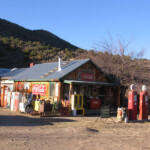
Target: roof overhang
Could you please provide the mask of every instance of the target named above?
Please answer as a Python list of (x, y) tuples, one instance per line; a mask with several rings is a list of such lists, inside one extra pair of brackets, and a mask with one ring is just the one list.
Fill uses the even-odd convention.
[(116, 83), (102, 82), (89, 81), (85, 81), (71, 80), (64, 80), (63, 82), (67, 84), (80, 84), (91, 85), (95, 85), (108, 86), (118, 86), (121, 84)]
[(60, 80), (56, 79), (48, 79), (50, 80), (46, 79), (30, 79), (26, 80), (13, 80), (16, 82), (51, 82), (49, 81), (54, 82), (58, 82)]
[(13, 84), (15, 82), (12, 80), (2, 80), (1, 83), (4, 84), (8, 84), (6, 83), (10, 84)]
[(1, 80), (7, 80), (11, 79), (11, 77), (1, 77)]

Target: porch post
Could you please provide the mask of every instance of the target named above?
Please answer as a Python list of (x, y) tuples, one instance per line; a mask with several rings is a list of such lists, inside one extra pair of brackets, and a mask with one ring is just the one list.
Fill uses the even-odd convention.
[(117, 107), (120, 107), (120, 85), (118, 88), (118, 92), (117, 101)]
[(69, 92), (69, 100), (71, 100), (71, 96), (73, 92), (73, 85), (74, 84), (70, 83)]
[(61, 82), (57, 83), (59, 84), (58, 87), (58, 98), (60, 101), (62, 97), (61, 96), (61, 90), (62, 92), (61, 87)]

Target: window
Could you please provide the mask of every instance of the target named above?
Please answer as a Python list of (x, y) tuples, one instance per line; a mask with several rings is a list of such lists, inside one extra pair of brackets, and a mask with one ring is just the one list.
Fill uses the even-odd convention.
[(53, 97), (54, 97), (54, 82), (51, 82), (50, 85), (50, 96)]
[(76, 95), (75, 98), (75, 102), (74, 106), (77, 107), (78, 107), (78, 100), (77, 102), (78, 97)]

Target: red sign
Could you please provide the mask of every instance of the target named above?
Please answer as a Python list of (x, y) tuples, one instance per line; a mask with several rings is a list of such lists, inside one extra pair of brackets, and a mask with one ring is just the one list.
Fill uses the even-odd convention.
[(36, 94), (36, 95), (40, 94), (41, 96), (45, 96), (46, 94), (46, 85), (42, 84), (33, 84), (32, 87), (32, 94)]
[(78, 75), (78, 80), (89, 81), (94, 81), (95, 79), (95, 74), (93, 70), (79, 70)]
[(82, 80), (90, 81), (94, 81), (94, 73), (88, 73), (82, 72), (81, 76)]
[(18, 82), (17, 87), (17, 91), (22, 91), (23, 89), (23, 83), (22, 82)]

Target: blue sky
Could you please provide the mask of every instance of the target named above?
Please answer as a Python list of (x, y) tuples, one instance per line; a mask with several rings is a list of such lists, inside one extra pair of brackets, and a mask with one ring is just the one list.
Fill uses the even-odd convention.
[(121, 38), (125, 41), (133, 40), (129, 46), (131, 50), (139, 51), (144, 48), (145, 52), (144, 58), (150, 59), (150, 52), (149, 54), (150, 46), (150, 0), (23, 0), (0, 0), (0, 18), (10, 21), (32, 30), (37, 29), (42, 29), (47, 30), (65, 40), (75, 45), (84, 49), (92, 49), (98, 41), (104, 38), (108, 39), (108, 32), (110, 32), (112, 37), (115, 39)]

